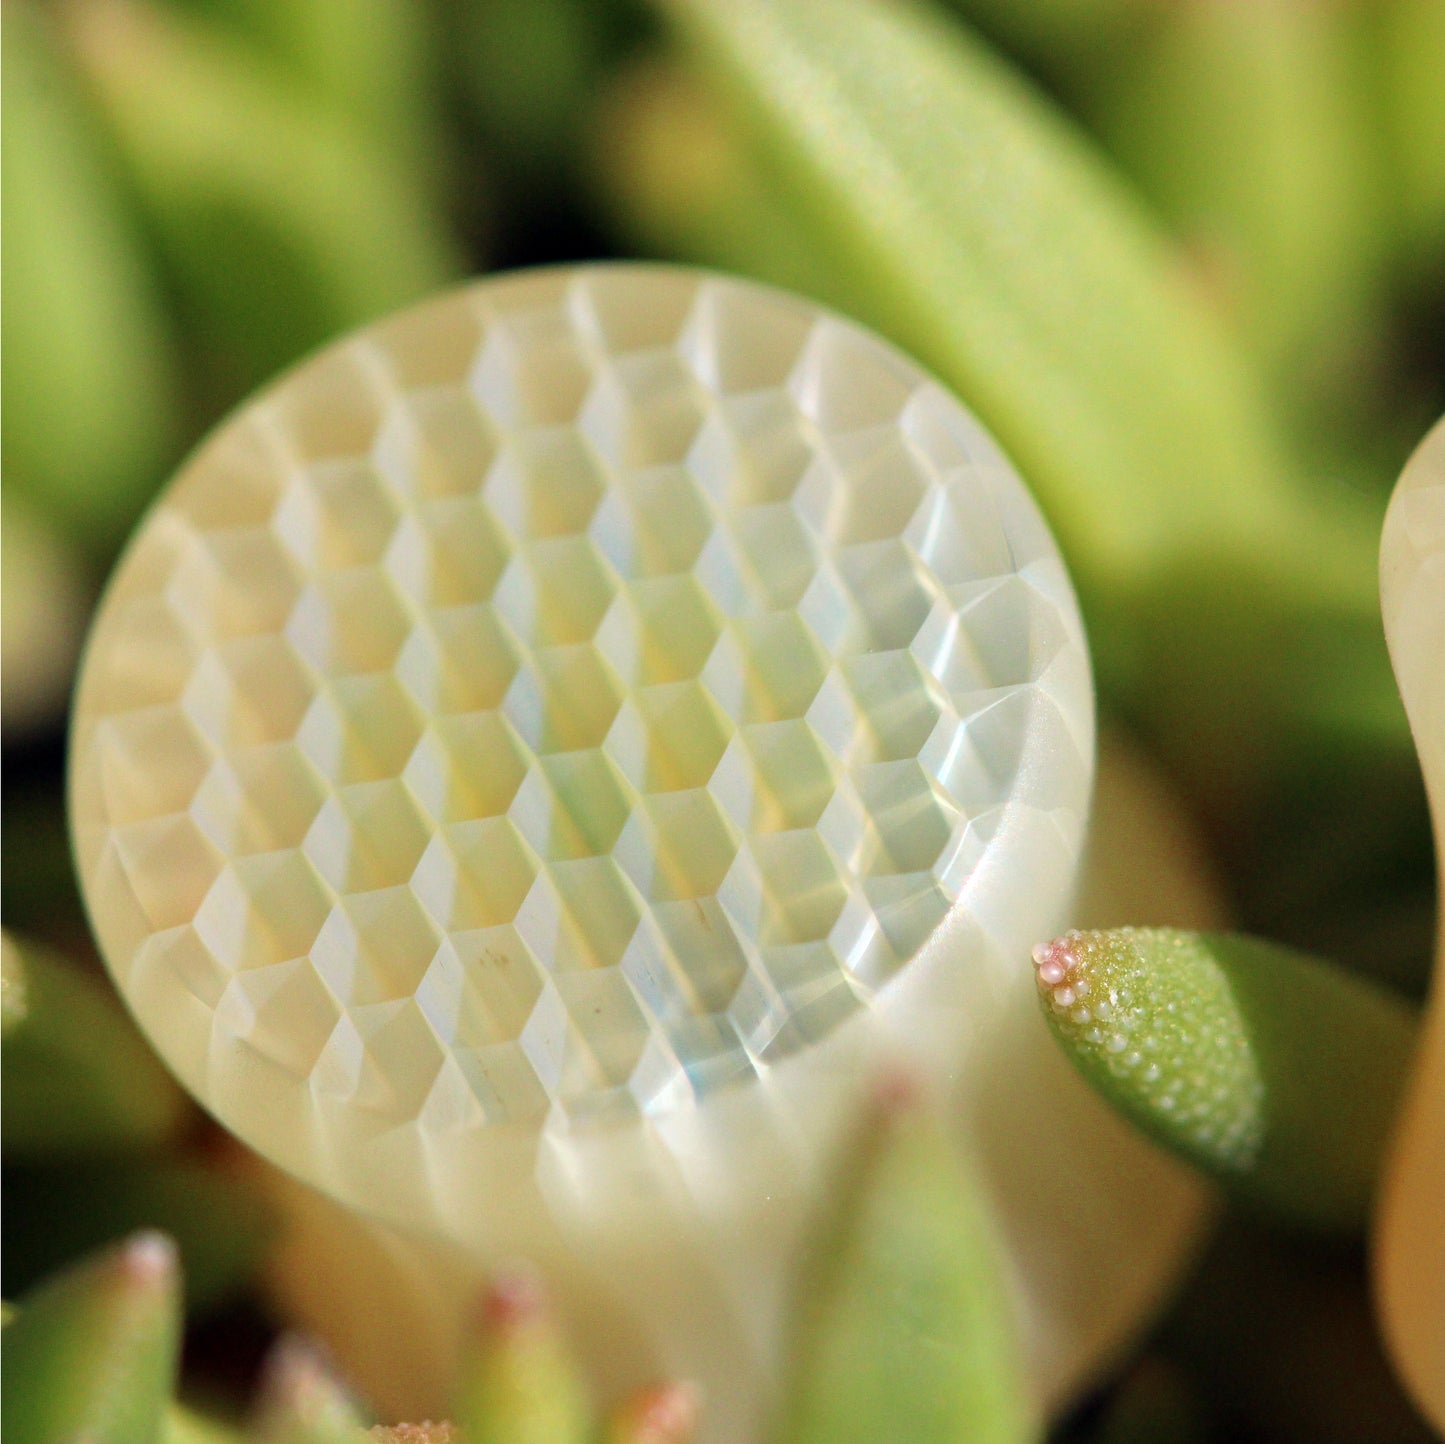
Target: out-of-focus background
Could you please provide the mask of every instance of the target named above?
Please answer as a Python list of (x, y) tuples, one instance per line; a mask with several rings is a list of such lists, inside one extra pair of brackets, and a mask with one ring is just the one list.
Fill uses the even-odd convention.
[[(796, 211), (698, 61), (679, 51), (643, 0), (3, 0), (3, 560), (4, 910), (7, 929), (54, 950), (103, 990), (71, 871), (63, 802), (66, 707), (82, 636), (110, 565), (150, 500), (208, 428), (259, 385), (327, 339), (469, 275), (514, 266), (637, 254), (692, 260), (810, 285), (802, 255), (831, 218)], [(1370, 545), (1399, 467), (1445, 405), (1445, 0), (934, 0), (944, 23), (976, 30), (1115, 171), (1174, 246), (1173, 264), (1224, 327), (1320, 508), (1345, 507)], [(1192, 607), (1163, 682), (1150, 666), (1102, 665), (1100, 707), (1157, 796), (1197, 838), (1234, 925), (1327, 954), (1419, 998), (1428, 972), (1434, 911), (1429, 823), (1401, 715), (1371, 679), (1385, 676), (1378, 628), (1303, 604), (1269, 648), (1238, 655), (1239, 695), (1250, 696), (1249, 667), (1298, 650), (1328, 681), (1255, 748), (1213, 682), (1192, 696), (1177, 678), (1226, 674), (1191, 597), (1158, 596), (1159, 613)], [(1228, 1222), (1161, 1330), (1060, 1433), (1078, 1439), (1380, 1440), (1424, 1437), (1390, 1382), (1373, 1336), (1358, 1253), (1284, 1242), (1253, 1225)], [(64, 1116), (91, 1103), (50, 1097), (51, 1120), (13, 1113), (6, 1073), (7, 1296), (83, 1249), (147, 1222), (180, 1238), (192, 1294), (192, 1377), (220, 1396), (243, 1390), (275, 1322), (261, 1279), (278, 1226), (225, 1142), (155, 1082), (152, 1123), (125, 1137)], [(152, 1087), (120, 1036), (95, 1065), (121, 1088)], [(1111, 582), (1104, 568), (1083, 589), (1096, 650), (1107, 645)], [(1230, 651), (1231, 607), (1253, 606), (1222, 588), (1218, 647)]]

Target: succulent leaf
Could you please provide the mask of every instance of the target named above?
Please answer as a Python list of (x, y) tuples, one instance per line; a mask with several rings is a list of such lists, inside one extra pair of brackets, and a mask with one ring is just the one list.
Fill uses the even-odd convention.
[(687, 1444), (694, 1436), (698, 1424), (699, 1402), (697, 1391), (684, 1384), (667, 1384), (643, 1390), (630, 1397), (616, 1410), (608, 1421), (605, 1437), (606, 1444)]
[(32, 1444), (72, 1444), (78, 1440), (102, 1441), (106, 1444), (159, 1444), (176, 1375), (181, 1324), (180, 1283), (175, 1246), (162, 1234), (141, 1232), (111, 1251), (89, 1257), (49, 1281), (21, 1302), (18, 1316), (5, 1330), (5, 1369), (0, 1401), (0, 1427), (7, 1438)]
[(6, 1159), (97, 1156), (154, 1147), (173, 1139), (193, 1116), (188, 1102), (143, 1040), (104, 983), (44, 949), (23, 944), (7, 933), (0, 943), (4, 958), (6, 1030), (0, 1072), (3, 1082), (3, 1128)]
[[(734, 186), (746, 237), (729, 239), (732, 222), (717, 196), (718, 227), (677, 227), (676, 237), (690, 259), (744, 265), (763, 278), (795, 284), (799, 244), (813, 253), (826, 299), (869, 322), (930, 365), (976, 409), (1034, 486), (1067, 552), (1093, 627), (1098, 674), (1198, 776), (1225, 773), (1244, 754), (1289, 763), (1302, 736), (1317, 744), (1349, 724), (1372, 746), (1401, 757), (1408, 742), (1374, 615), (1373, 513), (1335, 496), (1305, 496), (1287, 441), (1266, 414), (1261, 387), (1135, 198), (1070, 123), (958, 24), (914, 4), (877, 5), (850, 0), (658, 0), (698, 58), (699, 72), (728, 107), (750, 172)], [(763, 247), (748, 261), (764, 191), (800, 240)], [(1300, 627), (1321, 634), (1309, 647), (1293, 645)], [(781, 254), (786, 274), (768, 271)]]
[(1362, 1228), (1373, 1196), (1381, 1157), (1414, 1047), (1416, 1023), (1412, 1010), (1385, 990), (1305, 954), (1247, 936), (1149, 928), (1123, 928), (1104, 932), (1073, 932), (1033, 950), (1036, 976), (1048, 1024), (1080, 1071), (1104, 1096), (1151, 1136), (1217, 1178), (1234, 1193), (1300, 1223), (1328, 1231)]
[(275, 1347), (269, 1360), (252, 1434), (252, 1444), (359, 1444), (363, 1437), (363, 1420), (315, 1347), (297, 1338), (285, 1338)]
[(835, 1189), (836, 1209), (822, 1230), (799, 1284), (795, 1361), (777, 1438), (791, 1444), (875, 1444), (881, 1440), (908, 1440), (912, 1444), (1014, 1444), (1034, 1437), (1011, 1310), (995, 1240), (985, 1208), (939, 1121), (908, 1085), (888, 1089), (867, 1121)]
[(577, 1369), (539, 1283), (529, 1275), (518, 1274), (496, 1281), (483, 1302), (466, 1350), (454, 1418), (467, 1444), (583, 1444), (592, 1434), (589, 1412)]

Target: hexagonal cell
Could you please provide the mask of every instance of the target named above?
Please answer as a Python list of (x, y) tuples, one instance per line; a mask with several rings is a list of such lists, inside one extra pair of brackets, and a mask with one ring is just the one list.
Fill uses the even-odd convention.
[(539, 857), (550, 860), (593, 856), (594, 850), (582, 835), (568, 810), (557, 797), (551, 781), (538, 759), (533, 759), (508, 810), (507, 816), (520, 834)]
[(710, 598), (717, 613), (725, 617), (746, 615), (761, 610), (765, 600), (736, 540), (725, 527), (717, 526), (710, 533), (693, 567), (693, 573)]
[(616, 583), (609, 567), (586, 536), (551, 537), (519, 547), (496, 588), (495, 607), (516, 635), (529, 645), (540, 648), (570, 646), (592, 639), (615, 594)]
[(500, 705), (518, 670), (520, 647), (492, 604), (480, 603), (434, 610), (410, 633), (396, 661), (395, 675), (423, 712), (442, 715), (491, 710)]
[(703, 671), (702, 680), (725, 714), (743, 724), (799, 718), (806, 714), (827, 673), (827, 662), (809, 629), (795, 613), (776, 613), (732, 619)]
[(837, 784), (835, 765), (806, 721), (790, 720), (746, 727), (740, 735), (759, 777), (758, 804), (751, 820), (752, 830), (763, 832), (815, 827)]
[(116, 714), (174, 702), (179, 698), (204, 648), (190, 627), (165, 598), (126, 601), (108, 620), (108, 644), (102, 656), (87, 670), (85, 702), (95, 715)]
[(373, 463), (399, 493), (421, 500), (478, 494), (496, 449), (496, 431), (467, 385), (434, 385), (391, 401), (371, 452)]
[[(933, 732), (918, 753), (918, 763), (963, 813), (974, 814), (1002, 801), (1012, 776), (996, 776), (991, 762), (980, 755), (966, 722), (950, 708), (945, 710)], [(977, 701), (981, 710), (990, 704), (981, 696)], [(994, 694), (994, 701), (1001, 700), (1003, 694)]]
[(805, 527), (817, 540), (825, 553), (831, 552), (848, 522), (850, 511), (850, 501), (847, 482), (842, 471), (828, 450), (823, 449), (811, 456), (788, 501)]
[(747, 953), (717, 897), (694, 897), (682, 901), (655, 903), (650, 911), (663, 945), (662, 949), (631, 949), (621, 965), (639, 996), (661, 1020), (679, 1020), (720, 1013), (728, 1007), (748, 967)]
[(322, 805), (327, 790), (303, 756), (288, 742), (250, 748), (216, 760), (190, 803), (190, 814), (205, 835), (222, 851), (232, 857), (299, 847)]
[(553, 1100), (584, 1107), (593, 1093), (626, 1085), (651, 1037), (651, 1026), (621, 972), (610, 968), (574, 972), (552, 978), (520, 1040)]
[(392, 537), (383, 564), (401, 593), (423, 607), (447, 607), (486, 602), (492, 595), (510, 554), (511, 544), (484, 503), (474, 497), (441, 497), (424, 502), (403, 518)]
[(396, 779), (346, 785), (323, 803), (301, 847), (321, 877), (339, 892), (359, 892), (400, 886), (409, 880), (427, 844), (429, 829), (404, 783)]
[(271, 526), (216, 530), (204, 534), (193, 551), (194, 564), (178, 566), (167, 592), (176, 608), (201, 620), (213, 639), (268, 634), (281, 627), (300, 594), (301, 582), (298, 568)]
[(642, 914), (643, 904), (611, 858), (596, 857), (552, 863), (550, 875), (589, 953), (591, 965), (596, 968), (612, 968), (618, 965), (632, 940)]
[(417, 802), (436, 822), (457, 822), (500, 815), (510, 806), (527, 771), (527, 750), (500, 712), (485, 712), (432, 718), (401, 774)]
[(765, 945), (809, 942), (827, 938), (847, 899), (847, 888), (834, 859), (815, 830), (799, 830), (750, 837), (747, 846), (763, 878), (769, 901), (761, 938)]
[[(958, 896), (972, 863), (957, 877), (942, 879), (929, 873), (881, 875), (864, 879), (862, 886), (876, 919), (896, 958), (902, 960), (913, 958), (949, 913), (952, 898)], [(886, 980), (886, 975), (870, 979), (875, 986)]]
[(634, 801), (625, 782), (601, 749), (587, 749), (545, 755), (537, 759), (537, 767), (546, 778), (554, 804), (569, 821), (582, 850), (553, 856), (585, 856), (606, 854), (615, 843)]
[(376, 569), (363, 568), (313, 578), (304, 589), (285, 624), (285, 635), (297, 652), (317, 670), (335, 677), (383, 671), (391, 667), (412, 625), (406, 610), (386, 576)]
[(295, 467), (295, 459), (272, 418), (258, 409), (246, 409), (201, 444), (190, 463), (168, 490), (156, 519), (168, 512), (183, 516), (196, 530), (266, 525)]
[(480, 302), (465, 293), (447, 292), (411, 307), (375, 323), (368, 334), (397, 389), (407, 390), (453, 383), (466, 375), (480, 345), (484, 326), (484, 310)]
[(1013, 569), (1013, 560), (994, 496), (989, 492), (965, 483), (968, 475), (955, 472), (947, 475), (943, 485), (928, 490), (902, 534), (913, 551), (944, 587), (1006, 573)]
[(614, 851), (617, 862), (641, 894), (653, 904), (716, 895), (738, 849), (738, 839), (707, 790), (698, 789), (641, 797), (622, 831)]
[(639, 688), (624, 703), (604, 743), (604, 749), (638, 791), (666, 792), (705, 787), (726, 746), (731, 729), (704, 688), (698, 682), (688, 681)]
[(449, 932), (473, 931), (511, 923), (530, 890), (540, 865), (511, 822), (504, 818), (448, 824), (430, 838), (411, 878), (411, 888), (441, 930)]
[(767, 948), (763, 960), (786, 1006), (786, 1021), (765, 1039), (755, 1032), (749, 1044), (761, 1061), (772, 1064), (823, 1039), (858, 1009), (862, 1001), (832, 947), (826, 940)]
[(454, 1055), (489, 1123), (536, 1124), (547, 1114), (550, 1102), (525, 1051), (519, 1042), (505, 1042), (486, 1047), (457, 1049)]
[(483, 493), (489, 507), (516, 538), (529, 539), (578, 534), (586, 531), (609, 485), (606, 467), (584, 436), (568, 426), (517, 434), (506, 439), (487, 476)]
[[(851, 983), (851, 990), (862, 1000), (866, 1000), (914, 956), (914, 949), (900, 956), (890, 938), (877, 919), (871, 901), (859, 886), (850, 891), (846, 902), (828, 937), (828, 944)], [(926, 897), (941, 900), (935, 880), (923, 874), (927, 887), (919, 890)], [(943, 918), (941, 910), (934, 917), (935, 924)]]
[(305, 957), (244, 971), (231, 978), (216, 1008), (216, 1024), (298, 1079), (306, 1078), (324, 1049), (340, 1015), (340, 1007)]
[(360, 1057), (352, 1099), (360, 1107), (381, 1116), (391, 1127), (414, 1118), (422, 1111), (446, 1059), (446, 1051), (414, 999), (408, 998), (348, 1007), (348, 1014), (360, 1043)]
[(513, 926), (499, 925), (445, 939), (418, 989), (417, 1000), (437, 1033), (460, 1047), (481, 1048), (518, 1038), (543, 987), (543, 974)]
[(892, 539), (902, 536), (926, 494), (937, 484), (923, 461), (891, 425), (837, 439), (830, 448), (845, 477), (845, 509), (836, 540), (844, 546)]
[(296, 746), (321, 775), (337, 785), (377, 781), (400, 775), (421, 733), (423, 722), (416, 706), (393, 676), (340, 678), (316, 692), (296, 734)]
[(98, 761), (97, 772), (107, 817), (114, 827), (184, 812), (213, 762), (213, 748), (179, 708), (167, 705), (142, 709), (100, 719), (90, 742)]
[(113, 834), (115, 852), (135, 898), (152, 932), (189, 923), (224, 865), (224, 858), (188, 815), (155, 818), (116, 827)]
[(576, 423), (602, 457), (616, 467), (639, 469), (680, 462), (687, 456), (707, 413), (707, 402), (689, 369), (677, 354), (667, 349), (633, 353), (616, 359), (599, 370)]
[(936, 681), (957, 707), (967, 712), (970, 698), (991, 688), (985, 663), (974, 650), (971, 636), (955, 604), (946, 597), (934, 599), (927, 615), (909, 647), (909, 651), (921, 668)]
[(228, 971), (267, 966), (307, 955), (331, 909), (333, 897), (299, 849), (232, 859), (220, 873), (195, 914), (194, 931)]
[(296, 460), (302, 465), (365, 454), (373, 443), (391, 392), (375, 354), (364, 341), (354, 341), (327, 349), (289, 373), (285, 383), (256, 404), (266, 413)]
[(679, 681), (699, 675), (720, 634), (722, 622), (696, 577), (682, 576), (638, 579), (628, 586), (628, 596), (636, 608), (641, 621), (641, 656), (632, 680), (642, 685)]
[(846, 547), (839, 552), (835, 565), (848, 588), (857, 614), (861, 617), (868, 633), (868, 651), (909, 647), (926, 620), (936, 598), (905, 546), (895, 539)]
[(706, 387), (724, 394), (783, 387), (805, 346), (816, 317), (805, 305), (790, 306), (775, 293), (753, 291), (705, 281), (699, 288), (678, 348)]
[(870, 626), (855, 605), (850, 588), (838, 568), (836, 556), (818, 555), (813, 576), (797, 605), (798, 614), (826, 654), (834, 658), (868, 650), (873, 640)]
[(784, 391), (771, 391), (724, 400), (709, 414), (688, 453), (686, 464), (718, 506), (733, 511), (749, 506), (787, 501), (794, 495), (817, 456), (807, 425), (801, 419), (791, 397)]
[(587, 273), (574, 274), (567, 287), (565, 303), (573, 325), (599, 350), (613, 355), (674, 345), (687, 327), (698, 289), (694, 275), (655, 269), (599, 268)]
[(184, 692), (180, 705), (198, 729), (219, 748), (236, 749), (287, 741), (296, 735), (310, 705), (315, 687), (314, 676), (283, 638), (274, 634), (232, 640), (208, 651), (201, 659)]
[(838, 664), (873, 736), (872, 759), (880, 762), (915, 758), (928, 741), (947, 704), (933, 695), (936, 683), (926, 675), (910, 653), (898, 649), (847, 657)]
[(876, 744), (871, 730), (839, 663), (835, 662), (830, 668), (804, 718), (824, 748), (844, 769), (857, 761), (871, 759)]
[(513, 925), (518, 937), (536, 963), (539, 976), (551, 977), (557, 974), (593, 967), (592, 954), (565, 903), (550, 870), (540, 871), (519, 910)]
[(440, 944), (440, 935), (409, 888), (402, 886), (341, 897), (330, 911), (311, 948), (311, 958), (319, 974), (348, 1009), (413, 996)]
[(692, 567), (715, 526), (710, 507), (689, 472), (679, 466), (665, 466), (620, 474), (603, 498), (588, 527), (588, 535), (621, 576), (635, 579), (686, 572)]
[(431, 1143), (445, 1147), (449, 1135), (464, 1137), (473, 1133), (487, 1121), (488, 1113), (476, 1095), (470, 1076), (452, 1055), (450, 1045), (444, 1045), (445, 1050), (441, 1064), (417, 1116), (417, 1131)]
[[(994, 782), (995, 796), (1004, 797), (1010, 792), (1022, 757), (1025, 737), (1048, 725), (1048, 713), (1054, 711), (1053, 705), (1034, 683), (999, 690), (993, 699), (962, 719), (969, 741), (981, 765)], [(1059, 727), (1058, 745), (1068, 745), (1064, 729)]]
[(1042, 595), (1022, 576), (1010, 576), (1001, 581), (948, 589), (950, 597), (958, 605), (964, 625), (969, 629), (975, 653), (982, 661), (991, 684), (997, 687), (1020, 685), (1042, 675), (1049, 662), (1068, 644), (1069, 635), (1054, 599)]
[(916, 760), (874, 763), (854, 770), (853, 780), (877, 832), (883, 853), (870, 861), (868, 873), (929, 871), (934, 865), (963, 819), (957, 808), (948, 801)]
[(883, 848), (868, 808), (850, 776), (842, 776), (825, 806), (816, 826), (818, 835), (843, 870), (855, 877), (867, 876)]
[(665, 1030), (669, 1045), (678, 1059), (697, 1098), (701, 1099), (720, 1089), (740, 1083), (754, 1076), (754, 1067), (731, 1020), (725, 1017), (678, 1017), (666, 1025)]
[(526, 659), (502, 702), (502, 709), (522, 739), (538, 753), (580, 750), (600, 746), (621, 704), (622, 689), (610, 669), (590, 644), (539, 650)]
[(848, 324), (822, 316), (816, 320), (804, 351), (789, 376), (788, 389), (802, 412), (828, 432), (849, 432), (896, 422), (919, 383), (913, 365)]
[(730, 528), (757, 582), (763, 606), (770, 611), (797, 606), (816, 573), (817, 561), (813, 541), (794, 510), (785, 501), (748, 508), (731, 518)]
[(383, 555), (399, 517), (399, 506), (386, 481), (365, 456), (317, 463), (291, 481), (271, 523), (276, 534), (299, 562), (313, 570), (338, 570), (373, 564)]
[(568, 317), (557, 308), (511, 312), (488, 327), (482, 349), (469, 378), (471, 392), (502, 429), (550, 426), (571, 422), (577, 415), (592, 378), (591, 362), (571, 330)]

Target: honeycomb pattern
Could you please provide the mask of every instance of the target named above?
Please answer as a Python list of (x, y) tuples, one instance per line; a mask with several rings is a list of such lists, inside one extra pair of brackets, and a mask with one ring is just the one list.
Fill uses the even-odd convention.
[(168, 1057), (229, 1123), (217, 1050), (235, 1042), (269, 1065), (258, 1078), (428, 1138), (508, 1124), (557, 1132), (692, 1106), (820, 1043), (907, 969), (990, 859), (990, 840), (1026, 777), (1051, 768), (1078, 813), (1087, 776), (1088, 685), (1078, 621), (1051, 543), (1007, 464), (960, 405), (879, 340), (797, 300), (739, 282), (664, 268), (598, 267), (484, 282), (393, 318), (311, 359), (238, 414), (199, 451), (146, 523), (115, 577), (89, 650), (74, 733), (73, 813), (86, 897), (107, 958)]

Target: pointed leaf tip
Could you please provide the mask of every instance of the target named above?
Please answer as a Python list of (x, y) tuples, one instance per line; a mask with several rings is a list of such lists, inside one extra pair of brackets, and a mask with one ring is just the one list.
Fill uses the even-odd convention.
[(581, 1444), (592, 1437), (590, 1413), (579, 1374), (539, 1278), (520, 1268), (497, 1278), (481, 1301), (472, 1334), (464, 1346), (455, 1422), (467, 1444)]
[(180, 1282), (176, 1248), (166, 1236), (147, 1231), (73, 1265), (31, 1292), (6, 1330), (5, 1386), (0, 1395), (0, 1434), (32, 1444), (53, 1444), (80, 1439), (106, 1440), (108, 1444), (157, 1444), (175, 1382), (181, 1325)]
[(358, 1444), (362, 1422), (348, 1395), (336, 1379), (321, 1348), (309, 1341), (288, 1335), (279, 1341), (267, 1359), (253, 1433), (255, 1444)]
[(610, 1420), (605, 1444), (689, 1444), (697, 1430), (700, 1412), (700, 1395), (695, 1387), (686, 1383), (669, 1383), (642, 1390), (623, 1403)]
[(989, 1211), (924, 1092), (904, 1075), (881, 1082), (839, 1173), (831, 1216), (823, 1220), (796, 1291), (799, 1302), (792, 1374), (777, 1438), (793, 1444), (863, 1444), (880, 1439), (907, 1439), (913, 1444), (950, 1444), (965, 1437), (980, 1444), (1016, 1444), (1034, 1437), (1011, 1305)]
[(1331, 1231), (1358, 1229), (1368, 1212), (1380, 1158), (1413, 1044), (1416, 1024), (1410, 1008), (1387, 991), (1319, 959), (1253, 938), (1156, 928), (1124, 928), (1100, 932), (1072, 932), (1032, 950), (1035, 974), (1047, 1022), (1075, 1065), (1103, 1096), (1150, 1136), (1219, 1180), (1236, 1196), (1306, 1226)]

